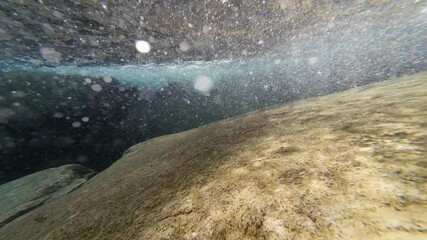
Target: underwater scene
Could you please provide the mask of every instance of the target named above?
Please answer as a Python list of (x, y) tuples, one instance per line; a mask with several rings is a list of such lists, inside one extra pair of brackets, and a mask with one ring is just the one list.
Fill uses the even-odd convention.
[(10, 240), (33, 239), (427, 239), (427, 2), (420, 0), (199, 0), (2, 0), (0, 4), (0, 239)]

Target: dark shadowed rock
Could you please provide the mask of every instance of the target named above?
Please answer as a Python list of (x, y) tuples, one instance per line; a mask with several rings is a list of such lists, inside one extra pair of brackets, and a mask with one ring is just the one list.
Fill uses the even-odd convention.
[(0, 227), (1, 227), (19, 217), (49, 201), (71, 192), (78, 188), (90, 178), (95, 175), (94, 171), (77, 164), (72, 164), (59, 167), (47, 169), (18, 179), (0, 186)]

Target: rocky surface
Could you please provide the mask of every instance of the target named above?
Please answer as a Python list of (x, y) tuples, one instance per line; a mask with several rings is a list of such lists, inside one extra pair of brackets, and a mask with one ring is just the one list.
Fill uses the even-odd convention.
[(48, 202), (70, 193), (78, 188), (96, 173), (92, 170), (76, 164), (72, 165), (65, 165), (60, 167), (47, 169), (18, 179), (0, 186), (0, 227), (39, 207)]
[(329, 95), (257, 111), (177, 134), (162, 136), (131, 147), (120, 160), (75, 191), (38, 208), (0, 228), (0, 239), (391, 239), (425, 239), (427, 227), (426, 157), (427, 151), (427, 73), (422, 73)]
[[(406, 48), (412, 45), (407, 43), (422, 39), (425, 23), (417, 20), (417, 16), (422, 16), (426, 6), (422, 1), (376, 0), (341, 1), (319, 0), (282, 0), (272, 1), (210, 0), (200, 1), (142, 0), (138, 1), (128, 0), (121, 1), (107, 0), (79, 0), (60, 2), (53, 0), (8, 0), (0, 2), (0, 60), (22, 61), (36, 65), (74, 64), (149, 63), (160, 63), (193, 60), (224, 59), (255, 56), (268, 50), (275, 52), (279, 49), (287, 55), (297, 53), (301, 42), (309, 41), (327, 43), (347, 34), (353, 38), (368, 42), (364, 33), (385, 35), (385, 39), (396, 38), (397, 43)], [(135, 48), (135, 40), (148, 40), (153, 47), (149, 54), (138, 53)], [(379, 47), (372, 44), (367, 51), (374, 52)], [(389, 52), (397, 52), (399, 48), (392, 48)], [(335, 37), (330, 40), (326, 38), (330, 35)], [(349, 42), (349, 49), (355, 45)], [(406, 60), (413, 62), (417, 59)]]

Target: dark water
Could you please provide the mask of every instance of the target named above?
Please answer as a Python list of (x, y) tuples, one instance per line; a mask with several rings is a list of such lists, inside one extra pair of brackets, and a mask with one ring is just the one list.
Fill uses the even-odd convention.
[[(61, 5), (54, 1), (37, 1), (31, 2), (5, 1), (0, 4), (1, 15), (0, 100), (0, 184), (40, 170), (69, 163), (78, 163), (101, 172), (118, 159), (127, 148), (136, 143), (161, 135), (179, 132), (267, 106), (331, 93), (383, 80), (426, 70), (427, 5), (422, 1), (356, 1), (352, 3), (313, 1), (311, 5), (285, 3), (281, 1), (265, 3), (258, 1), (218, 1), (217, 5), (206, 2), (202, 3), (161, 1), (143, 1), (142, 13), (138, 14), (131, 2), (97, 1), (91, 3), (75, 1)], [(173, 11), (170, 15), (160, 14)]]

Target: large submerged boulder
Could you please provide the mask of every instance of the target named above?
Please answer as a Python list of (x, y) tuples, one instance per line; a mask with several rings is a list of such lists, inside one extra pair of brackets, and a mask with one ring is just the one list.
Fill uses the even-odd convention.
[(18, 179), (7, 183), (0, 186), (0, 227), (29, 212), (40, 206), (48, 201), (56, 199), (77, 189), (96, 173), (92, 170), (77, 164), (71, 164), (69, 165), (47, 169)]
[(425, 239), (427, 227), (426, 159), (427, 149), (427, 73), (353, 89), (344, 92), (297, 102), (257, 111), (181, 133), (156, 138), (131, 147), (120, 160), (75, 191), (46, 203), (0, 228), (0, 239), (390, 239)]

